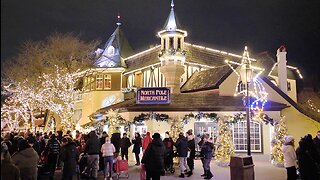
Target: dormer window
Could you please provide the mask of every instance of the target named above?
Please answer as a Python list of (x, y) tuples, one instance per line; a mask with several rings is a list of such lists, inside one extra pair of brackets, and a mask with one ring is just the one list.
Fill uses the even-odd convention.
[(169, 39), (169, 48), (174, 48), (174, 39), (175, 38), (171, 37)]
[(115, 53), (115, 48), (112, 46), (108, 47), (108, 48), (107, 52), (108, 56), (113, 56)]
[(237, 88), (237, 92), (239, 93), (246, 90), (246, 86), (243, 82), (242, 84), (242, 81), (240, 81)]

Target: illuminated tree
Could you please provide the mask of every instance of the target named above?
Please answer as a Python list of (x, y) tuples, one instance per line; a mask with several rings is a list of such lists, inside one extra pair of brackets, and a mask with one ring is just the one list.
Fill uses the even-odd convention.
[(171, 121), (171, 129), (172, 137), (173, 141), (176, 141), (179, 137), (179, 133), (182, 132), (183, 132), (184, 124), (182, 119), (177, 118), (173, 118)]
[(272, 147), (271, 158), (272, 164), (276, 165), (277, 166), (283, 167), (284, 163), (284, 159), (282, 151), (282, 146), (284, 142), (284, 138), (287, 134), (287, 128), (285, 122), (284, 117), (281, 117), (281, 118), (277, 124), (275, 126), (275, 131), (273, 135), (273, 138), (271, 142)]
[(75, 104), (74, 98), (78, 95), (79, 91), (76, 90), (76, 81), (78, 80), (77, 73), (67, 73), (62, 69), (56, 66), (56, 71), (52, 74), (44, 74), (41, 78), (42, 86), (42, 90), (39, 96), (44, 97), (43, 104), (45, 108), (50, 110), (58, 115), (61, 121), (61, 126), (62, 130), (70, 130), (74, 129), (76, 123), (73, 122), (74, 108), (74, 102)]
[(218, 119), (218, 130), (219, 128), (218, 137), (218, 147), (216, 151), (216, 155), (217, 163), (219, 166), (227, 166), (229, 165), (231, 156), (234, 155), (234, 145), (232, 139), (232, 129), (231, 125), (233, 118), (234, 117), (223, 117)]

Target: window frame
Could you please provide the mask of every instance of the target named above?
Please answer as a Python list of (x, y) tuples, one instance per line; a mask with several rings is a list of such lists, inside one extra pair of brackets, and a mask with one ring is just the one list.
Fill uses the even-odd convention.
[[(247, 152), (247, 147), (246, 149), (247, 143), (247, 137), (246, 122), (245, 120), (241, 120), (234, 124), (233, 123), (232, 130), (232, 138), (234, 146), (235, 152)], [(250, 142), (251, 148), (251, 152), (254, 152), (261, 153), (263, 149), (262, 140), (262, 124), (256, 121), (250, 121), (250, 138), (251, 144)], [(245, 149), (239, 149), (238, 150), (237, 145), (245, 147), (243, 148)], [(242, 134), (240, 135), (239, 133), (240, 127), (242, 129)], [(235, 128), (238, 128), (238, 134), (237, 132), (236, 134)], [(256, 127), (258, 127), (258, 133), (256, 133)], [(243, 127), (241, 127), (240, 126), (240, 123), (243, 124)], [(257, 144), (255, 140), (259, 140)], [(256, 149), (256, 146), (260, 147), (258, 148), (260, 149)], [(259, 126), (252, 126), (254, 125), (258, 125)], [(254, 137), (257, 135), (258, 134), (258, 137)], [(236, 135), (237, 134), (237, 137), (235, 137)]]

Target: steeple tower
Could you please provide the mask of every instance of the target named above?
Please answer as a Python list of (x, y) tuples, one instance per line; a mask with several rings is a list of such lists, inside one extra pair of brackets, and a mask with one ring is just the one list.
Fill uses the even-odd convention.
[(167, 86), (171, 88), (171, 93), (180, 93), (180, 81), (181, 77), (184, 73), (185, 52), (184, 49), (184, 39), (187, 35), (186, 31), (180, 29), (180, 26), (174, 12), (174, 4), (173, 0), (171, 2), (171, 9), (170, 13), (162, 30), (158, 32), (158, 36), (160, 37), (161, 41), (161, 50), (159, 53), (159, 57), (161, 64), (160, 71), (165, 77), (167, 82)]
[(126, 67), (125, 63), (124, 63), (123, 59), (129, 56), (133, 53), (133, 51), (126, 38), (122, 30), (121, 29), (120, 15), (118, 15), (117, 18), (117, 24), (116, 22), (117, 27), (113, 33), (109, 38), (106, 43), (103, 49), (99, 49), (95, 52), (98, 56), (98, 57), (95, 63), (95, 66), (103, 68), (105, 68)]

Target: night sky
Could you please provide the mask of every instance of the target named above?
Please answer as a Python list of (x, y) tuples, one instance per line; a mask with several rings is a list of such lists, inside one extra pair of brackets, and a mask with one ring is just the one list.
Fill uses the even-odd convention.
[[(314, 79), (320, 80), (320, 0), (314, 0), (208, 0), (175, 0), (175, 12), (183, 28), (188, 31), (187, 42), (235, 53), (242, 54), (245, 45), (247, 45), (251, 54), (268, 51), (275, 55), (277, 48), (281, 45), (286, 45), (288, 64), (299, 67), (307, 80)], [(170, 0), (39, 0), (1, 0), (1, 61), (15, 55), (21, 43), (27, 40), (43, 40), (53, 32), (68, 33), (66, 32), (82, 33), (82, 39), (87, 41), (99, 40), (104, 44), (116, 27), (117, 15), (121, 14), (122, 28), (134, 50), (138, 52), (147, 48), (151, 45), (159, 44), (159, 40), (156, 36), (157, 31), (161, 29), (170, 11)]]

